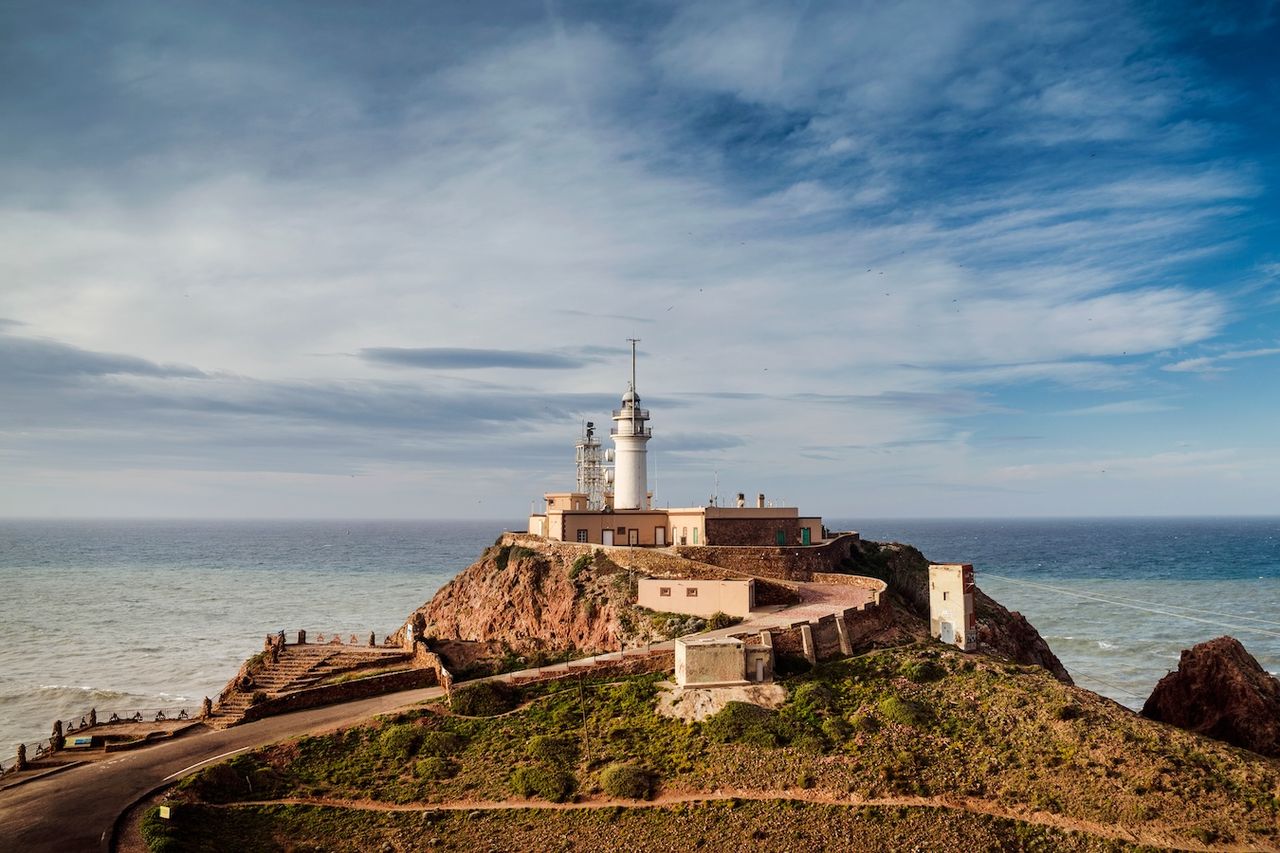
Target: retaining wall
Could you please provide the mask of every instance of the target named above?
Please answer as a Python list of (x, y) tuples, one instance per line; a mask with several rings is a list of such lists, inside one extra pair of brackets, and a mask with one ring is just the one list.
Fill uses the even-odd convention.
[(740, 573), (793, 581), (810, 581), (815, 573), (833, 573), (843, 559), (850, 555), (859, 538), (857, 533), (847, 533), (821, 545), (809, 546), (760, 547), (746, 546), (679, 546), (674, 549), (680, 556)]
[(416, 669), (353, 680), (339, 684), (310, 688), (271, 698), (247, 708), (239, 722), (244, 723), (283, 713), (365, 698), (403, 690), (435, 686), (438, 682), (436, 672), (431, 669)]

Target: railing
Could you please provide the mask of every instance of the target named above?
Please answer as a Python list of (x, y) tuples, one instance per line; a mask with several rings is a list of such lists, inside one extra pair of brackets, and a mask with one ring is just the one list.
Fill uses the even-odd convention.
[(650, 436), (652, 435), (652, 429), (647, 427), (642, 428), (638, 428), (634, 430), (628, 428), (624, 430), (615, 427), (610, 430), (610, 436)]
[(626, 418), (627, 420), (634, 418), (636, 421), (649, 419), (649, 412), (645, 409), (621, 409), (612, 411), (612, 419)]
[[(186, 707), (169, 706), (162, 708), (132, 709), (107, 712), (99, 716), (94, 708), (77, 719), (72, 717), (62, 722), (62, 734), (64, 739), (88, 729), (98, 731), (101, 727), (121, 724), (147, 722), (185, 721), (193, 719), (192, 712)], [(33, 762), (46, 759), (57, 753), (66, 751), (65, 747), (57, 750), (52, 749), (52, 733), (48, 738), (24, 744), (27, 762)], [(0, 761), (0, 777), (17, 772), (18, 759), (15, 751), (14, 756)]]

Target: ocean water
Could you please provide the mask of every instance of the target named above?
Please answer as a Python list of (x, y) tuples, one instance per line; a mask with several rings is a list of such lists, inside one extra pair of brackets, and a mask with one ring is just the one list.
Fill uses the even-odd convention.
[[(15, 744), (47, 736), (52, 722), (88, 712), (185, 707), (194, 712), (203, 696), (214, 696), (269, 632), (279, 631), (383, 637), (514, 522), (224, 521), (0, 521), (0, 759), (8, 760)], [(913, 543), (935, 562), (974, 562), (979, 585), (1000, 602), (1028, 616), (1081, 685), (1136, 708), (1178, 659), (1179, 650), (1221, 634), (1234, 634), (1270, 672), (1280, 674), (1280, 519), (959, 520), (945, 521), (831, 519), (830, 528), (859, 530), (865, 538)]]
[(245, 658), (259, 650), (266, 633), (305, 628), (310, 637), (355, 634), (363, 644), (372, 630), (380, 641), (513, 522), (227, 521), (0, 521), (0, 760), (8, 760), (17, 744), (48, 736), (54, 719), (78, 717), (94, 706), (100, 711), (186, 707), (194, 714), (204, 696), (215, 697)]

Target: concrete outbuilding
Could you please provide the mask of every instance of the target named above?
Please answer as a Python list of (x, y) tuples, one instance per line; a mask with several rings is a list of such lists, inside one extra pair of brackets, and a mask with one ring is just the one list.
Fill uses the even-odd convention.
[(731, 637), (707, 637), (675, 640), (675, 680), (679, 687), (731, 686), (773, 681), (773, 658), (771, 645), (749, 644), (740, 639)]
[(931, 635), (945, 644), (954, 645), (965, 651), (974, 651), (977, 647), (976, 613), (974, 607), (974, 570), (972, 564), (934, 564), (929, 567), (930, 622)]

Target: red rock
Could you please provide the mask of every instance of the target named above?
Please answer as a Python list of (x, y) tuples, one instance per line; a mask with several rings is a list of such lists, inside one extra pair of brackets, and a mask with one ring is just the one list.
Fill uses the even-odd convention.
[(1142, 709), (1143, 716), (1238, 746), (1267, 756), (1280, 757), (1280, 681), (1267, 673), (1236, 639), (1226, 635), (1182, 651), (1178, 669), (1161, 679)]

